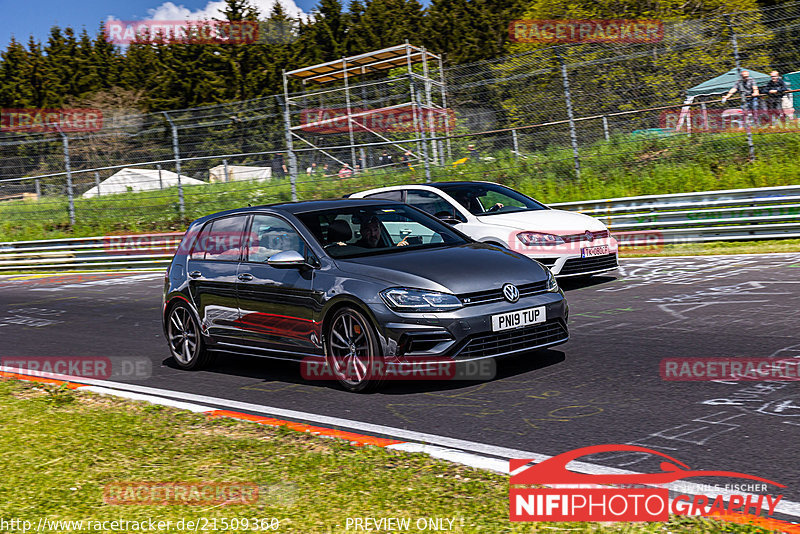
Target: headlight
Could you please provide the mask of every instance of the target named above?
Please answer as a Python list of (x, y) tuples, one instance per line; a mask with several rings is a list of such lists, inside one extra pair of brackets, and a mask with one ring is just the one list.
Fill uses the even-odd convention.
[(525, 245), (528, 246), (555, 246), (564, 244), (565, 242), (560, 236), (544, 233), (526, 231), (517, 233), (517, 239)]
[(548, 276), (546, 290), (549, 292), (559, 292), (559, 287), (555, 277), (551, 271), (545, 267), (547, 270)]
[(387, 306), (396, 311), (409, 312), (442, 311), (447, 311), (459, 308), (463, 305), (456, 295), (432, 291), (417, 289), (395, 288), (390, 288), (380, 293)]

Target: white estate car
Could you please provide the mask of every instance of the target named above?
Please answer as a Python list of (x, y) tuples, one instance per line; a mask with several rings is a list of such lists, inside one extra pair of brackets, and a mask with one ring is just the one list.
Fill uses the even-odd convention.
[(351, 194), (350, 198), (378, 198), (408, 203), (456, 226), (459, 230), (478, 241), (500, 245), (530, 256), (547, 266), (558, 277), (590, 275), (617, 269), (617, 243), (603, 223), (587, 215), (550, 208), (525, 195), (502, 185), (489, 182), (437, 182), (426, 185), (407, 185), (379, 188)]

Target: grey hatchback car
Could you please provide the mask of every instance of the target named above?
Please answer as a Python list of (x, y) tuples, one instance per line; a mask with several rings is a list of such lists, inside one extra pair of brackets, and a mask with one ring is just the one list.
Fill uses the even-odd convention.
[(376, 389), (391, 368), (414, 368), (441, 361), (460, 362), (490, 358), (557, 345), (568, 341), (568, 305), (551, 272), (533, 259), (495, 245), (479, 243), (424, 212), (406, 204), (378, 200), (346, 199), (279, 204), (226, 211), (196, 220), (190, 225), (166, 274), (162, 318), (169, 349), (179, 368), (198, 369), (215, 353), (235, 353), (319, 363), (330, 371), (330, 376), (351, 392)]

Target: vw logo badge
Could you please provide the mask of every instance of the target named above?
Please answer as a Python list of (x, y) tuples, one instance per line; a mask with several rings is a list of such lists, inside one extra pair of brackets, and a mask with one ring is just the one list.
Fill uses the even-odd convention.
[(519, 298), (519, 290), (515, 285), (508, 283), (502, 287), (503, 294), (506, 300), (512, 303), (518, 302)]
[(586, 240), (591, 241), (593, 241), (594, 238), (593, 233), (587, 230), (585, 233), (585, 236)]

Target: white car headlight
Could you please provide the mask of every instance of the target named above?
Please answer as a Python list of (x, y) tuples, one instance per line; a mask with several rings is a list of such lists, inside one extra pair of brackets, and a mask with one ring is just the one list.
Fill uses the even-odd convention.
[(433, 291), (417, 289), (397, 288), (392, 288), (384, 290), (380, 293), (385, 303), (392, 309), (396, 311), (407, 312), (448, 311), (462, 307), (462, 303), (455, 295), (451, 294)]
[(551, 234), (528, 231), (517, 233), (517, 239), (525, 245), (528, 246), (555, 246), (564, 244), (566, 242), (560, 236)]

